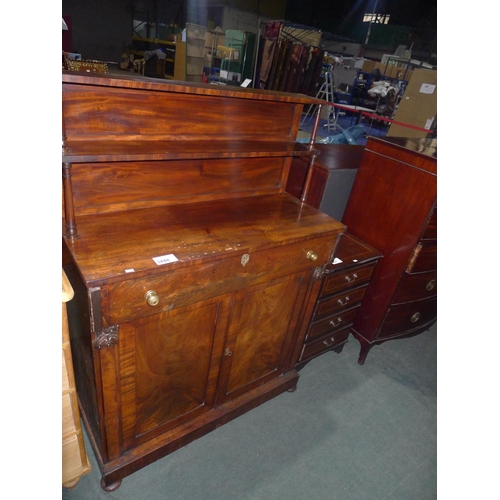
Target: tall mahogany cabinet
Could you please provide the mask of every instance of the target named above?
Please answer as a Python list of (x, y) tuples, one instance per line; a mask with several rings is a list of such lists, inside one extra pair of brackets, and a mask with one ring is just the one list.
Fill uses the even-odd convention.
[(374, 272), (362, 304), (350, 331), (362, 344), (358, 363), (363, 364), (369, 350), (373, 345), (392, 339), (420, 333), (427, 330), (437, 319), (437, 139), (381, 138), (370, 137), (367, 143), (342, 220), (349, 232), (381, 251), (383, 256)]
[(82, 416), (102, 474), (101, 486), (109, 492), (118, 487), (123, 478), (284, 391), (294, 391), (299, 376), (295, 368), (326, 268), (345, 226), (306, 203), (307, 188), (301, 201), (284, 192), (293, 156), (315, 157), (313, 143), (306, 145), (295, 143), (303, 107), (317, 101), (302, 95), (182, 82), (163, 82), (151, 79), (63, 73), (63, 266), (75, 292), (68, 311), (75, 375)]

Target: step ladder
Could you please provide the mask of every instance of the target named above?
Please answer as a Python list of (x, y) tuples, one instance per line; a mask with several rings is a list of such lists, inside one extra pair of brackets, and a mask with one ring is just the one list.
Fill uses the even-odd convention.
[[(324, 81), (316, 96), (317, 99), (325, 100), (328, 103), (334, 103), (334, 90), (335, 86), (334, 83), (333, 66), (329, 64), (325, 66), (324, 77)], [(343, 130), (343, 128), (337, 123), (339, 112), (330, 104), (326, 104), (326, 110), (327, 122), (324, 126), (329, 134), (336, 129)], [(309, 125), (316, 111), (317, 105), (313, 104), (309, 106), (309, 107), (307, 112), (302, 119), (300, 123), (300, 127)]]

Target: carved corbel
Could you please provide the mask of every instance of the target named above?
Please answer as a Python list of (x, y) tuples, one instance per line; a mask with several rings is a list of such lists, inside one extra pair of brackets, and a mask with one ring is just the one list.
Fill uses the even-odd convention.
[(119, 325), (114, 325), (104, 329), (96, 334), (94, 341), (94, 347), (100, 349), (106, 347), (110, 347), (118, 343), (118, 333)]
[(313, 271), (313, 278), (315, 281), (320, 280), (322, 280), (326, 275), (326, 265), (325, 265), (321, 267), (316, 267)]

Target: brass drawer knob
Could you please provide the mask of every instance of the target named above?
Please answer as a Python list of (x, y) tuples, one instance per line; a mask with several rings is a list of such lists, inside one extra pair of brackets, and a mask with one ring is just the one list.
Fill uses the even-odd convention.
[(314, 252), (311, 250), (307, 252), (307, 255), (306, 255), (309, 260), (313, 262), (317, 260), (318, 259), (318, 255)]
[(150, 291), (146, 292), (145, 297), (146, 303), (150, 306), (154, 307), (155, 306), (159, 303), (159, 297), (157, 293), (153, 290), (148, 290)]
[(430, 291), (434, 289), (436, 285), (436, 281), (434, 278), (427, 283), (426, 288), (427, 291)]

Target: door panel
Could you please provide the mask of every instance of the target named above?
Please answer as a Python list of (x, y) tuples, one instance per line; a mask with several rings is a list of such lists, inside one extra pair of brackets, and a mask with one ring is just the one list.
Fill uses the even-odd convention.
[(282, 374), (288, 353), (284, 346), (291, 344), (302, 302), (298, 299), (302, 284), (307, 285), (303, 280), (303, 275), (294, 275), (272, 281), (266, 284), (253, 287), (236, 293), (234, 299), (228, 333), (228, 341), (225, 352), (222, 388), (223, 399), (230, 395), (235, 397), (273, 378)]
[[(120, 326), (119, 354), (121, 416), (124, 451), (200, 415), (213, 407), (225, 329), (224, 320), (227, 316), (227, 305), (220, 300), (212, 300), (139, 319)], [(219, 335), (219, 320), (223, 320)]]

